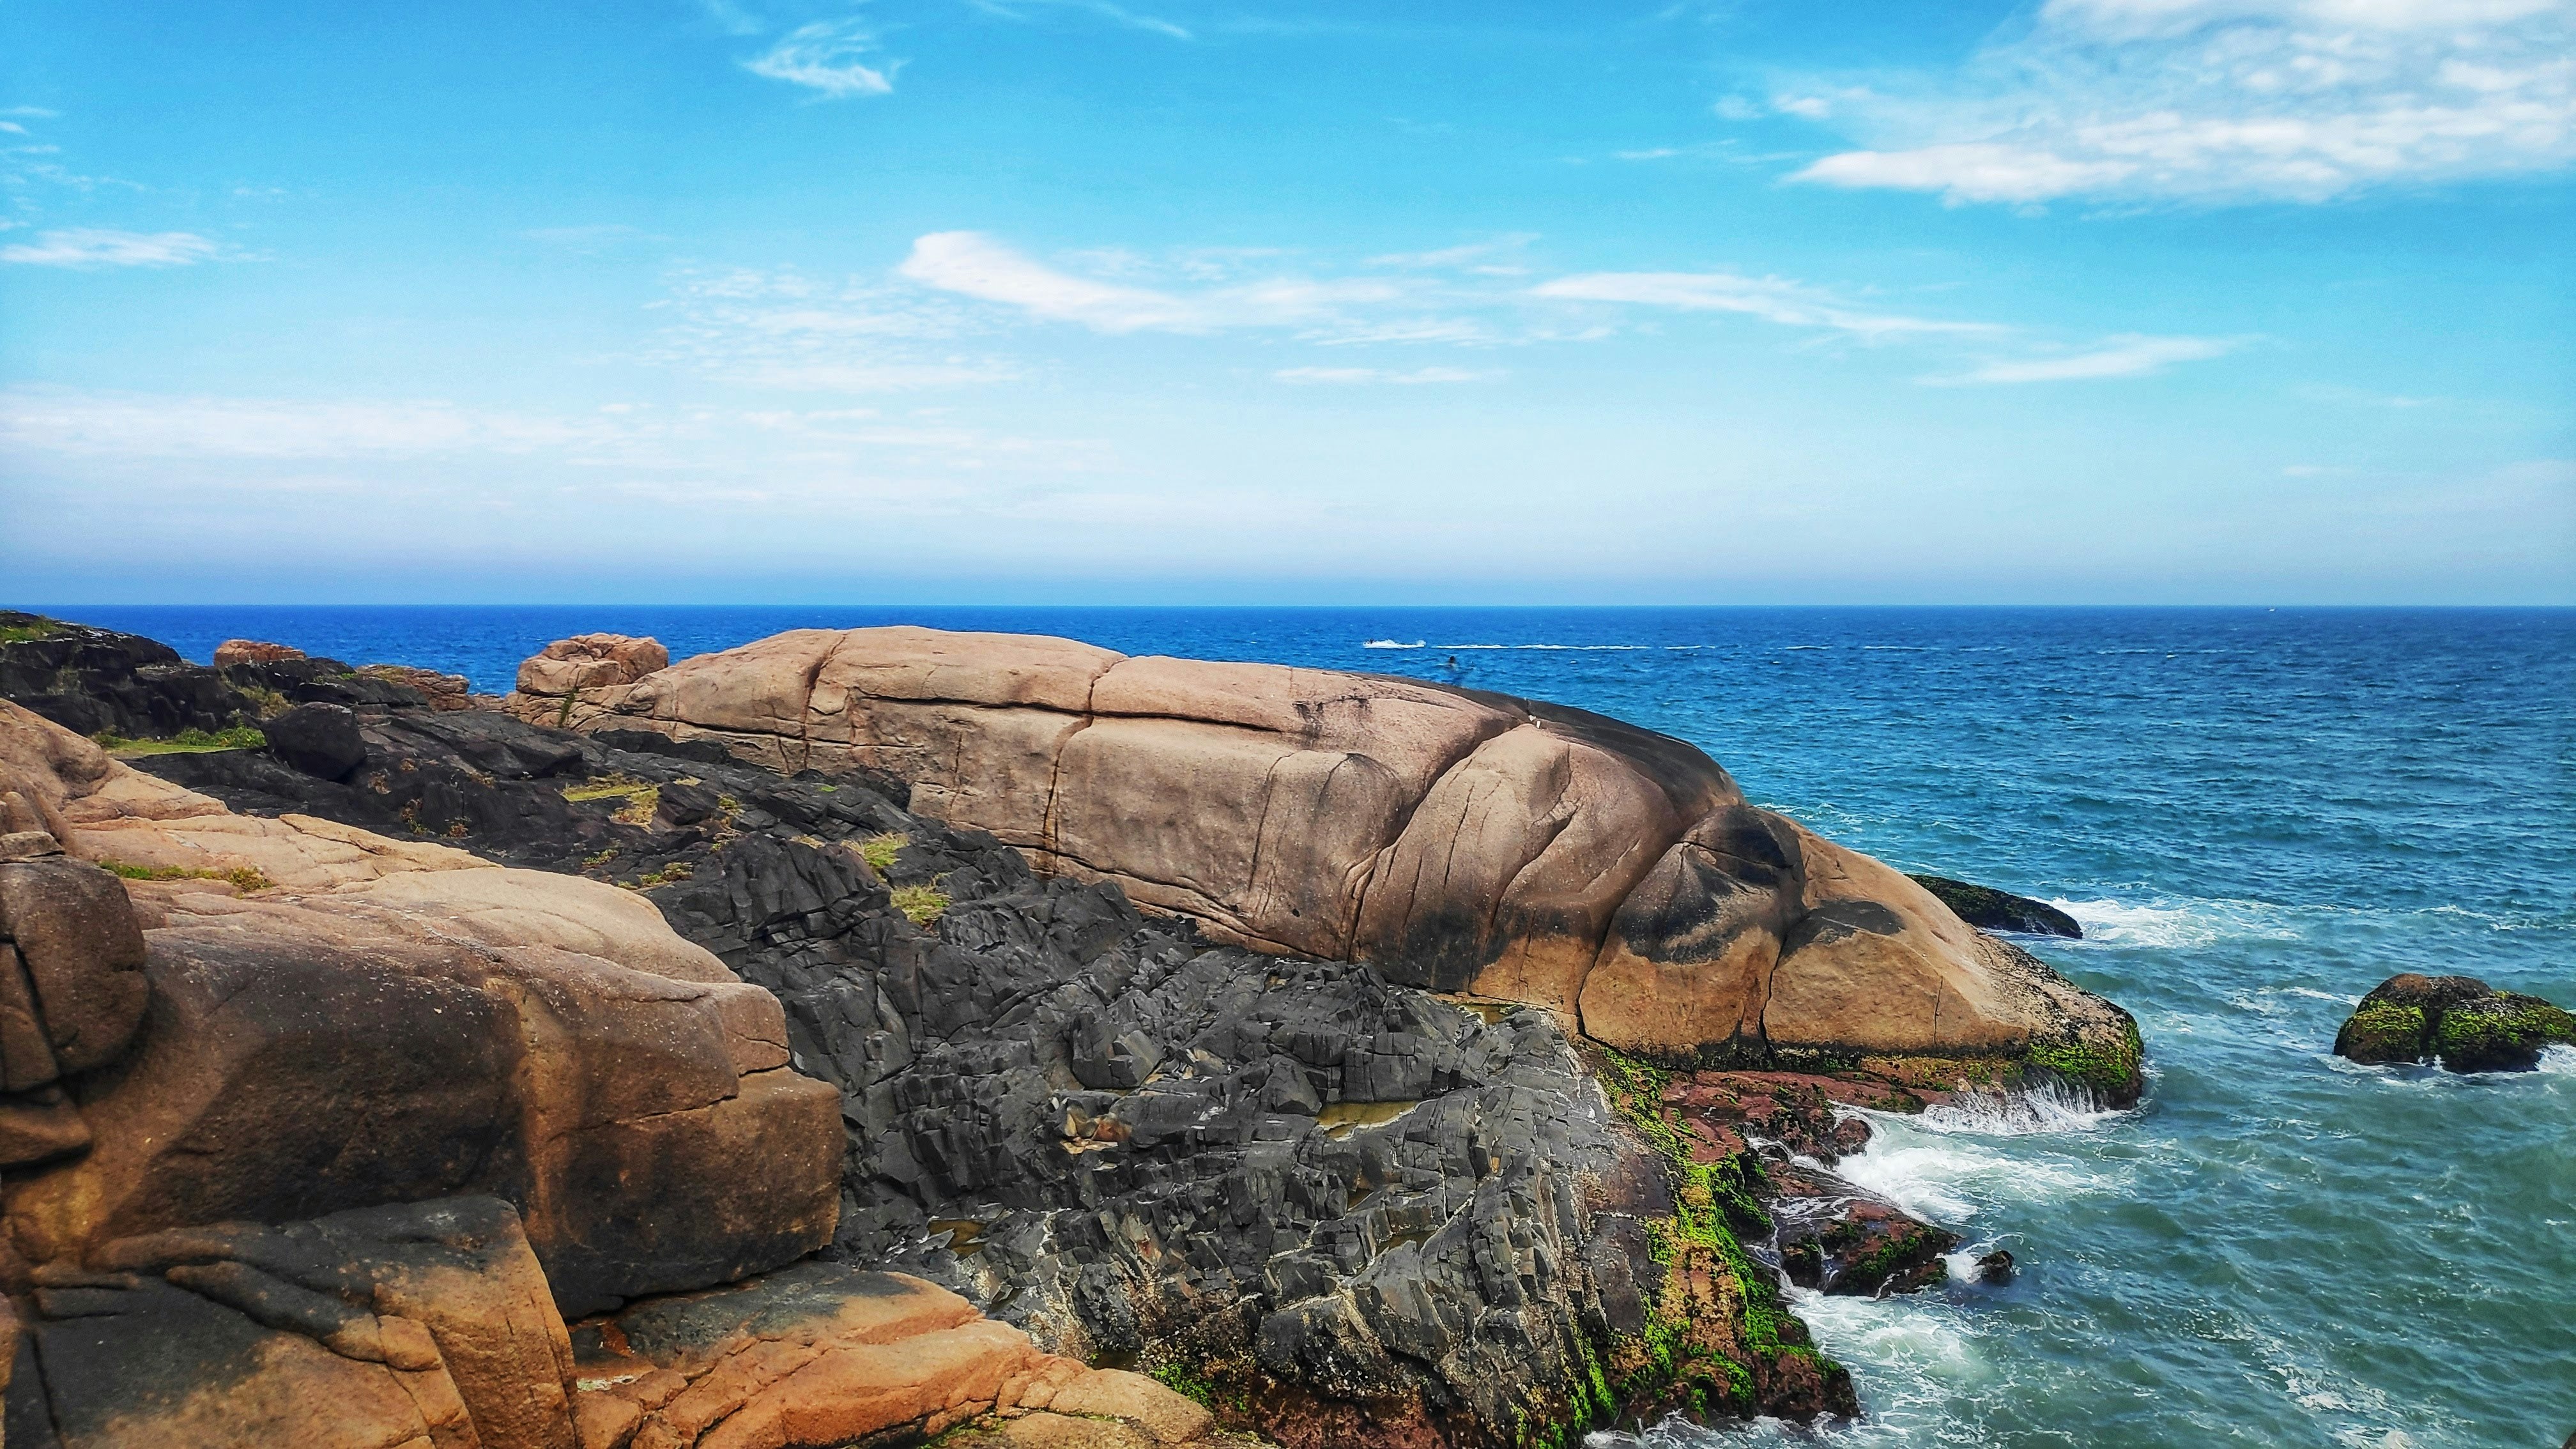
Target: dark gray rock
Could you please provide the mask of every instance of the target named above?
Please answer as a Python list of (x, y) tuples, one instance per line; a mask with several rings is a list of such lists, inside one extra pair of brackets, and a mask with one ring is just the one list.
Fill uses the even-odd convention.
[(324, 781), (341, 781), (365, 761), (367, 750), (355, 713), (345, 705), (312, 703), (293, 707), (262, 726), (271, 752), (293, 769)]
[(2079, 922), (2058, 908), (2031, 898), (1936, 875), (1914, 875), (1909, 877), (1937, 897), (1967, 924), (1985, 930), (2081, 939), (2083, 933)]

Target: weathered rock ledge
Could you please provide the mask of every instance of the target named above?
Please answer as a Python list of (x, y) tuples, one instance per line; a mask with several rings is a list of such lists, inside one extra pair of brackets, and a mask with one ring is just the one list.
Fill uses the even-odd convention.
[(1141, 905), (1189, 916), (1214, 938), (1264, 951), (1369, 962), (1399, 984), (1544, 1007), (1595, 1041), (1677, 1065), (1853, 1067), (2009, 1085), (2035, 1069), (2062, 1075), (2115, 1102), (2135, 1099), (2138, 1055), (2133, 1023), (2021, 950), (1973, 928), (1916, 881), (1748, 803), (1722, 767), (1688, 744), (1580, 710), (1416, 681), (1277, 666), (1129, 657), (1065, 639), (896, 628), (795, 632), (656, 669), (635, 641), (586, 635), (528, 662), (508, 706), (523, 718), (589, 732), (653, 732), (782, 771), (867, 769), (901, 782), (909, 809), (1019, 846), (1042, 874), (1114, 882)]

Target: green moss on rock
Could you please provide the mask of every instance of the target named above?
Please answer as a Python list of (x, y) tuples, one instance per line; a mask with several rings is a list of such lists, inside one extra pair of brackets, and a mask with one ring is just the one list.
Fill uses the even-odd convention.
[(2353, 1060), (2371, 1063), (2411, 1063), (2435, 1059), (2454, 1072), (2529, 1070), (2536, 1067), (2543, 1047), (2576, 1044), (2576, 1015), (2538, 997), (2495, 990), (2479, 979), (2462, 976), (2429, 977), (2408, 972), (2388, 979), (2366, 996), (2338, 1033), (2335, 1052)]

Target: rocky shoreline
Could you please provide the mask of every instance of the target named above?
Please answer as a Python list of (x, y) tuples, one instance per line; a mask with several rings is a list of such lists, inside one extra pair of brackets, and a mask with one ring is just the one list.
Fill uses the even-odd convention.
[[(51, 631), (0, 646), (0, 695), (16, 700), (9, 828), (33, 861), (112, 860), (136, 904), (158, 1002), (190, 919), (387, 887), (298, 881), (256, 850), (206, 847), (220, 831), (345, 832), (369, 861), (433, 852), (446, 897), (406, 905), (410, 920), (472, 921), (505, 956), (538, 927), (446, 904), (465, 876), (555, 881), (653, 907), (670, 943), (585, 941), (586, 959), (704, 953), (699, 980), (749, 983), (774, 1012), (772, 1076), (829, 1089), (828, 1146), (801, 1125), (792, 1149), (720, 1132), (694, 1166), (620, 1146), (676, 1176), (660, 1202), (626, 1168), (565, 1178), (554, 1199), (593, 1197), (602, 1220), (649, 1224), (723, 1189), (708, 1173), (760, 1186), (704, 1230), (740, 1253), (585, 1270), (510, 1174), (459, 1175), (473, 1252), (525, 1262), (564, 1347), (499, 1379), (556, 1382), (552, 1410), (469, 1412), (473, 1444), (832, 1444), (961, 1434), (961, 1442), (1148, 1444), (1248, 1432), (1278, 1444), (1562, 1445), (1614, 1421), (1857, 1413), (1848, 1375), (1813, 1349), (1780, 1284), (1871, 1295), (1939, 1283), (1956, 1240), (1833, 1176), (1831, 1163), (1868, 1140), (1860, 1109), (1896, 1111), (2049, 1075), (2118, 1102), (2137, 1093), (2135, 1028), (2103, 1004), (2117, 1031), (1993, 1049), (1754, 1051), (1740, 1032), (1715, 1051), (1591, 1035), (1590, 983), (1503, 1000), (1496, 975), (1395, 952), (1294, 952), (1253, 936), (1264, 917), (1139, 908), (1117, 860), (1070, 868), (1063, 798), (1042, 801), (1033, 844), (959, 819), (957, 784), (846, 748), (826, 760), (777, 758), (777, 740), (614, 707), (671, 674), (644, 641), (570, 641), (532, 662), (507, 712), (330, 661), (251, 658), (205, 670), (127, 636)], [(27, 1207), (99, 1149), (66, 1149), (6, 1169), (19, 1258), (6, 1283), (24, 1323), (8, 1433), (35, 1394), (65, 1446), (136, 1442), (128, 1427), (73, 1431), (82, 1403), (114, 1409), (133, 1379), (57, 1377), (72, 1279), (106, 1270), (99, 1250), (30, 1260)], [(1963, 932), (1947, 956), (2045, 1002), (2091, 1002), (2006, 943), (1970, 931), (1935, 902), (1929, 926), (1883, 929), (1855, 904), (1762, 925), (1765, 940), (1824, 944), (1863, 970), (1915, 930)], [(101, 757), (79, 734), (258, 728), (258, 745)], [(313, 1193), (272, 1183), (211, 1219), (168, 1208), (165, 1232), (223, 1218), (325, 1222)], [(55, 1091), (88, 1121), (134, 1068), (121, 1060)], [(837, 1202), (771, 1223), (782, 1160)], [(1699, 768), (1588, 724), (1577, 745), (1687, 774)], [(1707, 945), (1711, 918), (1664, 891), (1659, 930)], [(191, 1260), (286, 1262), (235, 1226)], [(1746, 814), (1729, 837), (1673, 835), (1672, 852), (1743, 861)], [(400, 1053), (408, 1018), (377, 1018), (366, 1051)], [(205, 1296), (201, 1273), (163, 1265), (166, 1291)], [(426, 1195), (390, 1181), (372, 1190), (379, 1214)], [(338, 966), (347, 944), (308, 935), (303, 958)], [(266, 1443), (400, 1443), (310, 1430)], [(1597, 809), (1576, 791), (1552, 841)], [(422, 1233), (392, 1218), (362, 1231), (411, 1243)], [(116, 1249), (116, 1263), (162, 1265), (170, 1250)], [(1615, 907), (1653, 861), (1618, 871)], [(424, 1128), (387, 1152), (437, 1150)], [(276, 1067), (251, 1053), (241, 1081)]]

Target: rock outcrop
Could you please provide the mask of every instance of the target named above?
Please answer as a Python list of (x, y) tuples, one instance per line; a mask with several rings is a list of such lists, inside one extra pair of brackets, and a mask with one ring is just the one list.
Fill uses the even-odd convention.
[[(1782, 1303), (1780, 1275), (1834, 1292), (1895, 1292), (1938, 1280), (1952, 1240), (1833, 1175), (1868, 1133), (1850, 1107), (1893, 1109), (2036, 1066), (2116, 1091), (2136, 1052), (2124, 1018), (1929, 906), (1885, 906), (1891, 874), (1749, 806), (1696, 750), (1589, 716), (1514, 701), (1287, 671), (1137, 673), (1128, 716), (1093, 718), (1102, 664), (1064, 741), (1024, 751), (1046, 706), (963, 705), (940, 672), (882, 671), (819, 724), (800, 683), (731, 732), (594, 708), (692, 671), (611, 636), (554, 655), (569, 693), (517, 701), (524, 718), (446, 708), (391, 680), (269, 708), (265, 746), (117, 759), (0, 705), (0, 873), (32, 868), (1, 950), (87, 984), (0, 1010), (0, 1125), (34, 1124), (0, 1191), (18, 1256), (0, 1255), (20, 1329), (9, 1433), (80, 1449), (162, 1442), (706, 1449), (942, 1440), (979, 1449), (1212, 1442), (1209, 1410), (1288, 1445), (1557, 1443), (1612, 1420), (1853, 1412), (1852, 1386)], [(1915, 930), (1977, 967), (1976, 989), (2111, 1014), (2071, 1035), (1921, 1054), (1780, 1049), (1761, 1025), (1806, 990), (1810, 1013), (1867, 1009), (1829, 996), (1949, 968), (1908, 957)], [(1732, 1046), (1640, 1024), (1627, 1051), (1581, 1035), (1611, 968), (1735, 980)], [(65, 967), (47, 919), (116, 903), (134, 927)], [(1045, 762), (1044, 818), (1009, 842), (960, 818), (1009, 801)], [(1034, 640), (1020, 680), (973, 689), (1070, 700), (1041, 666), (1073, 646)], [(170, 692), (104, 663), (71, 683), (146, 702)], [(1159, 855), (1122, 842), (1205, 809), (1200, 835)], [(1809, 1061), (1822, 1073), (1674, 1068), (1664, 1063)], [(1456, 824), (1447, 849), (1418, 828), (1431, 801)], [(1199, 792), (1249, 790), (1274, 820)]]
[(2477, 978), (2461, 976), (2430, 977), (2407, 972), (2389, 979), (2367, 994), (2339, 1031), (2333, 1050), (2339, 1055), (2362, 1063), (2403, 1064), (2436, 1061), (2453, 1072), (2526, 1071), (2537, 1068), (2544, 1047), (2576, 1045), (2576, 1015), (2538, 997), (2496, 990)]
[(160, 739), (192, 729), (210, 732), (259, 724), (294, 704), (318, 702), (357, 707), (419, 704), (426, 697), (405, 680), (359, 672), (336, 660), (309, 657), (283, 646), (262, 645), (208, 667), (189, 663), (170, 647), (148, 638), (0, 609), (0, 696), (80, 735)]
[(2118, 1101), (2139, 1087), (2133, 1025), (2020, 950), (1974, 930), (1920, 884), (1745, 801), (1725, 771), (1690, 745), (1579, 710), (1404, 680), (1275, 666), (1129, 657), (1064, 639), (889, 628), (793, 632), (619, 681), (649, 642), (585, 636), (529, 661), (511, 707), (524, 718), (586, 731), (654, 732), (780, 771), (865, 769), (902, 781), (910, 810), (995, 834), (1049, 875), (1114, 882), (1140, 904), (1192, 917), (1213, 937), (1262, 951), (1371, 962), (1399, 984), (1542, 1006), (1596, 1040), (1677, 1063), (1829, 1066), (1902, 1061), (1996, 1081), (2046, 1067)]
[(235, 638), (222, 641), (213, 652), (212, 663), (218, 669), (237, 664), (267, 664), (307, 658), (306, 651), (278, 643)]
[(1981, 930), (2082, 939), (2082, 926), (2073, 916), (2045, 902), (1988, 887), (1935, 875), (1915, 874), (1909, 877), (1953, 910), (1963, 921)]

